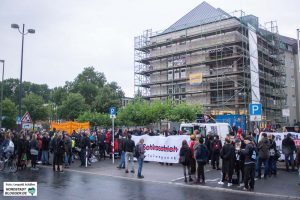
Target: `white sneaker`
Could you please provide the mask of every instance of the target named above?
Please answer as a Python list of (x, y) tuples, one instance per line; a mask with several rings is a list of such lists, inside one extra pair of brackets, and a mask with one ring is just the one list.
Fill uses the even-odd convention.
[(244, 187), (244, 183), (240, 183), (239, 187), (240, 185), (240, 187)]
[(219, 180), (218, 184), (223, 185), (224, 185), (224, 182), (220, 181)]
[(232, 183), (228, 183), (228, 187), (232, 186)]

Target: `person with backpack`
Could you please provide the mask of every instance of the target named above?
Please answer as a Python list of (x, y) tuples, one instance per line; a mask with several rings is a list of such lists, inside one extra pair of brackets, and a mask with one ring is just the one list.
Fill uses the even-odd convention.
[(237, 184), (241, 186), (244, 184), (244, 167), (245, 157), (240, 150), (245, 148), (245, 144), (243, 140), (236, 139), (235, 144), (235, 153), (236, 157), (235, 164), (235, 173), (233, 177), (233, 184)]
[(182, 146), (179, 153), (180, 159), (179, 157), (179, 162), (181, 163), (183, 167), (184, 177), (185, 177), (184, 182), (187, 183), (186, 169), (187, 171), (188, 169), (189, 181), (190, 182), (194, 181), (193, 180), (191, 176), (191, 168), (192, 152), (188, 145), (186, 140), (183, 140), (182, 142)]
[(217, 170), (220, 170), (219, 166), (220, 152), (222, 148), (222, 144), (220, 140), (219, 141), (219, 136), (217, 135), (216, 134), (212, 143), (211, 142), (212, 157), (211, 164), (213, 169), (216, 169), (217, 166)]
[(119, 149), (121, 157), (119, 164), (117, 167), (117, 168), (121, 169), (125, 169), (125, 144), (126, 138), (128, 134), (128, 129), (125, 128), (123, 134), (120, 134), (119, 143)]
[(246, 143), (245, 149), (241, 149), (241, 153), (245, 156), (244, 173), (244, 190), (251, 191), (255, 190), (254, 189), (255, 179), (255, 165), (257, 157), (257, 151), (254, 144), (256, 144), (255, 143), (251, 141), (251, 137), (246, 137), (244, 140), (245, 145)]
[(232, 186), (232, 177), (234, 169), (235, 159), (235, 149), (231, 142), (230, 138), (226, 136), (225, 140), (225, 144), (222, 148), (220, 154), (220, 155), (222, 159), (222, 180), (217, 184), (224, 185), (226, 178), (227, 176), (228, 178), (228, 187)]
[(261, 179), (261, 167), (263, 163), (264, 165), (264, 178), (266, 179), (268, 174), (268, 170), (269, 166), (268, 167), (268, 162), (270, 154), (269, 148), (270, 150), (270, 143), (267, 137), (267, 135), (266, 133), (262, 133), (262, 137), (257, 146), (258, 152), (257, 169), (258, 174), (257, 177), (259, 179)]
[(38, 170), (38, 168), (36, 168), (36, 165), (38, 157), (39, 152), (38, 147), (38, 143), (37, 136), (36, 134), (32, 134), (32, 138), (30, 142), (30, 146), (31, 162), (31, 167), (32, 165), (31, 169), (34, 170)]
[(128, 169), (129, 167), (129, 163), (131, 163), (131, 173), (134, 173), (135, 172), (134, 167), (133, 155), (135, 148), (135, 144), (133, 140), (130, 138), (132, 137), (130, 133), (124, 143), (125, 157), (125, 173), (129, 173)]
[(140, 139), (139, 144), (136, 145), (135, 154), (136, 159), (137, 157), (138, 167), (138, 172), (137, 177), (141, 179), (145, 177), (141, 174), (142, 172), (143, 162), (145, 157), (144, 153), (145, 155), (144, 143), (144, 139)]
[(71, 164), (72, 158), (72, 141), (68, 134), (65, 134), (63, 139), (64, 139), (65, 148), (64, 163), (65, 168), (69, 168)]
[(196, 183), (200, 183), (200, 178), (202, 178), (202, 184), (206, 184), (205, 183), (204, 166), (206, 165), (208, 156), (208, 150), (205, 144), (202, 143), (204, 142), (203, 138), (199, 138), (199, 144), (196, 149), (196, 159), (198, 168), (197, 169), (197, 179)]
[(270, 147), (269, 151), (270, 155), (268, 163), (269, 169), (269, 177), (273, 176), (272, 175), (272, 173), (275, 177), (277, 173), (277, 165), (276, 167), (277, 158), (276, 156), (278, 152), (277, 153), (276, 143), (274, 139), (275, 139), (275, 136), (273, 135), (269, 135), (268, 138), (270, 142)]

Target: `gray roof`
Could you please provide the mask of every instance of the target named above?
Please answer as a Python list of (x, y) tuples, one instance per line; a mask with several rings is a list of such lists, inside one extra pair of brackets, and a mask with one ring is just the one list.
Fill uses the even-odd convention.
[(283, 43), (291, 45), (297, 44), (297, 40), (296, 39), (281, 35), (280, 34), (280, 38)]
[(209, 23), (222, 19), (230, 18), (231, 16), (220, 8), (215, 8), (206, 2), (204, 1), (176, 22), (164, 31), (162, 34), (168, 33), (184, 29)]

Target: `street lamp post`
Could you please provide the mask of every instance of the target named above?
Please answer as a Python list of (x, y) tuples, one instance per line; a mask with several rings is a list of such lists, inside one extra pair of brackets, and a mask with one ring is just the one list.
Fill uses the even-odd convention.
[(300, 29), (297, 29), (297, 48), (298, 52), (297, 50), (298, 58), (298, 69), (300, 73), (300, 40), (299, 39), (300, 35), (299, 37), (300, 31)]
[(29, 33), (34, 35), (35, 31), (34, 29), (28, 29), (25, 33), (25, 24), (22, 25), (22, 30), (21, 32), (20, 28), (18, 24), (11, 24), (11, 28), (18, 29), (19, 33), (22, 35), (22, 39), (21, 56), (21, 69), (20, 73), (19, 90), (19, 98), (18, 96), (19, 104), (19, 111), (18, 113), (19, 117), (23, 117), (21, 116), (22, 112), (21, 114), (22, 99), (21, 101), (22, 95), (22, 82), (23, 66), (23, 57), (24, 41), (24, 36)]
[(0, 114), (0, 128), (2, 128), (2, 121), (3, 115), (2, 117), (3, 113), (2, 115), (3, 109), (3, 96), (4, 80), (4, 74), (5, 64), (5, 60), (0, 60), (1, 63), (2, 61), (3, 66), (2, 71), (2, 75), (1, 90), (1, 99)]

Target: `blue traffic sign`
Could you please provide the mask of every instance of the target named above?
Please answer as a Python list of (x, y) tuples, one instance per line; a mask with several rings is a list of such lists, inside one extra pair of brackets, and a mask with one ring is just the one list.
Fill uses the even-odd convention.
[(110, 107), (109, 112), (110, 115), (116, 115), (116, 108), (114, 107)]
[(249, 114), (252, 115), (262, 115), (262, 105), (260, 104), (250, 104), (249, 107)]
[(22, 117), (18, 116), (16, 118), (16, 124), (21, 124), (21, 118)]

